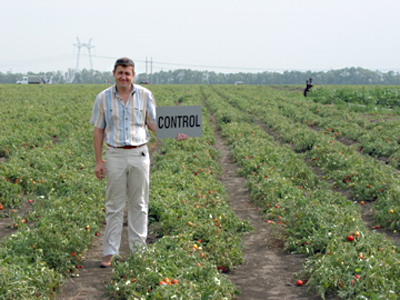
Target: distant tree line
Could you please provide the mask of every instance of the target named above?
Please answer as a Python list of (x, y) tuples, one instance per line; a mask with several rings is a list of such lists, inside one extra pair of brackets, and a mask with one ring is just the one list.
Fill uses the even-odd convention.
[(50, 72), (41, 72), (37, 73), (29, 72), (27, 74), (17, 73), (13, 73), (9, 72), (5, 74), (0, 72), (0, 83), (14, 83), (22, 77), (29, 75), (35, 75), (40, 76), (46, 80), (53, 84), (98, 84), (102, 83), (113, 82), (113, 77), (111, 72), (102, 72), (94, 70), (90, 70), (84, 69), (78, 72), (71, 69), (65, 72), (58, 71)]
[[(244, 84), (259, 85), (301, 84), (305, 84), (306, 80), (312, 78), (314, 84), (327, 85), (400, 85), (400, 73), (392, 71), (388, 72), (372, 71), (367, 69), (351, 67), (337, 70), (322, 71), (316, 72), (308, 71), (304, 72), (298, 71), (270, 72), (269, 71), (257, 73), (218, 73), (211, 71), (201, 71), (186, 69), (182, 69), (171, 71), (162, 71), (151, 74), (139, 74), (136, 80), (138, 83), (148, 82), (152, 84), (233, 84), (236, 82), (243, 82)], [(71, 69), (66, 72), (59, 71), (55, 72), (19, 74), (9, 72), (5, 74), (0, 72), (0, 83), (14, 83), (23, 76), (30, 75), (38, 75), (48, 80), (54, 84), (90, 84), (113, 83), (114, 81), (111, 72), (102, 72), (84, 69), (78, 73)]]

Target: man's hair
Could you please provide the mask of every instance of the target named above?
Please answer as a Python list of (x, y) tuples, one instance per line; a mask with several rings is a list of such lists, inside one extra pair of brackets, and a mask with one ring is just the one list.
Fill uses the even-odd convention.
[(117, 60), (116, 61), (114, 65), (114, 72), (116, 69), (118, 65), (119, 67), (119, 65), (124, 67), (131, 66), (132, 66), (134, 72), (135, 67), (134, 63), (130, 58), (124, 57), (122, 58), (121, 58)]

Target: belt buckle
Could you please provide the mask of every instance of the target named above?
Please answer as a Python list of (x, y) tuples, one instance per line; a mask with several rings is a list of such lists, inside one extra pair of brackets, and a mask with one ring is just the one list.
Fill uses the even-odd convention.
[(107, 146), (118, 149), (133, 149), (145, 146), (146, 144), (145, 142), (144, 144), (138, 145), (137, 146), (131, 145), (127, 145), (119, 147), (114, 147), (108, 144), (107, 145)]

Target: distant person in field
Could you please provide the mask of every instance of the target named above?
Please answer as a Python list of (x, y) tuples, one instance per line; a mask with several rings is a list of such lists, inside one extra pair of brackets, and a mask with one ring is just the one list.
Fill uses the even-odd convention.
[[(126, 200), (128, 200), (128, 239), (130, 248), (133, 252), (137, 247), (142, 247), (146, 244), (148, 217), (149, 185), (150, 158), (147, 144), (150, 139), (148, 129), (156, 133), (156, 103), (152, 93), (147, 89), (132, 83), (135, 73), (135, 64), (130, 58), (122, 58), (115, 61), (113, 73), (115, 84), (97, 95), (94, 105), (90, 123), (94, 126), (93, 139), (96, 163), (94, 170), (98, 179), (106, 178), (107, 183), (106, 194), (106, 226), (103, 244), (103, 252), (104, 258), (100, 266), (104, 268), (111, 266), (112, 257), (119, 254), (123, 222), (123, 217)], [(187, 135), (179, 133), (177, 140), (187, 140)], [(106, 143), (105, 162), (102, 157), (103, 143)]]
[(312, 78), (310, 78), (310, 79), (306, 81), (306, 88), (304, 90), (304, 97), (307, 97), (307, 94), (313, 86), (312, 83)]

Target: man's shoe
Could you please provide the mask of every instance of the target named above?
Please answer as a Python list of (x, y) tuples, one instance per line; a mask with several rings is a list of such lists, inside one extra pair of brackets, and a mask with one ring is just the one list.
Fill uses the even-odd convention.
[(108, 255), (104, 257), (102, 263), (100, 265), (101, 268), (107, 268), (111, 266), (111, 261), (113, 256), (112, 255)]

